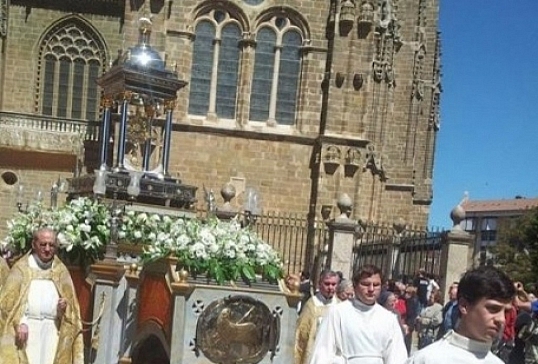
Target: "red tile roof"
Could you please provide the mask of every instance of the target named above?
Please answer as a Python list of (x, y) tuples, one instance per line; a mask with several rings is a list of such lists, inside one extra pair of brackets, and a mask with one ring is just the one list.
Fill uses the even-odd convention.
[(469, 200), (465, 201), (462, 205), (463, 209), (467, 212), (490, 212), (513, 211), (520, 211), (534, 208), (538, 206), (538, 198), (526, 199), (528, 198), (519, 198), (517, 199), (489, 200), (485, 200), (475, 201)]

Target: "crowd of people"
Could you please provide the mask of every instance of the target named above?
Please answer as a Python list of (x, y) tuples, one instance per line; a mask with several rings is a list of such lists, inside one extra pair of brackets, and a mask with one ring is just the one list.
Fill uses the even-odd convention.
[(444, 295), (435, 277), (430, 276), (423, 270), (419, 270), (414, 280), (408, 284), (396, 281), (384, 281), (381, 270), (373, 265), (365, 265), (354, 273), (352, 279), (345, 279), (341, 273), (328, 270), (321, 272), (317, 289), (313, 291), (308, 275), (302, 275), (301, 291), (306, 295), (297, 323), (295, 347), (295, 364), (428, 364), (447, 363), (523, 364), (538, 363), (532, 356), (533, 342), (528, 337), (535, 333), (538, 340), (538, 325), (532, 326), (533, 318), (538, 312), (538, 300), (524, 292), (520, 283), (515, 283), (502, 271), (494, 267), (478, 267), (465, 272), (459, 282), (452, 282), (447, 289), (447, 301), (442, 305)]
[[(538, 363), (538, 323), (534, 318), (538, 313), (538, 300), (524, 291), (521, 283), (512, 281), (502, 270), (487, 266), (470, 269), (448, 287), (446, 304), (442, 305), (442, 293), (436, 279), (420, 269), (411, 284), (395, 281), (384, 281), (382, 271), (376, 266), (368, 264), (357, 270), (348, 280), (340, 272), (322, 271), (315, 291), (307, 273), (301, 275), (300, 289), (304, 294), (296, 327), (295, 344), (295, 364), (442, 364), (446, 363), (523, 364)], [(10, 268), (0, 257), (0, 364), (83, 364), (82, 321), (73, 283), (66, 267), (56, 256), (58, 245), (56, 233), (52, 229), (42, 228), (33, 233), (31, 249)]]

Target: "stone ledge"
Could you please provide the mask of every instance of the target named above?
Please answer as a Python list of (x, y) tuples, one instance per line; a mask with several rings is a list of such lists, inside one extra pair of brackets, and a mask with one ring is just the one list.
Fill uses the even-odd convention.
[(0, 146), (8, 147), (26, 150), (41, 151), (72, 154), (77, 155), (80, 151), (83, 138), (82, 134), (71, 132), (58, 132), (34, 129), (28, 129), (21, 127), (6, 125), (0, 125)]

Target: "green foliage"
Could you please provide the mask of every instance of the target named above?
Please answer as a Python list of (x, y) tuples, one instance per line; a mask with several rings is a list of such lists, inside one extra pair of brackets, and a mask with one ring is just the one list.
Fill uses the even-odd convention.
[(523, 282), (527, 290), (534, 290), (534, 285), (538, 280), (538, 208), (534, 208), (518, 218), (502, 220), (498, 222), (498, 229), (497, 244), (489, 249), (495, 257), (495, 264), (505, 271), (513, 280)]

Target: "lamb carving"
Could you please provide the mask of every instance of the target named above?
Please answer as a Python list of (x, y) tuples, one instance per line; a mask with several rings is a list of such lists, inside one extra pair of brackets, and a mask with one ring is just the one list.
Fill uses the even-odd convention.
[[(250, 348), (254, 348), (260, 345), (261, 340), (260, 336), (261, 330), (259, 330), (253, 322), (245, 322), (239, 323), (242, 319), (237, 322), (231, 322), (231, 312), (229, 307), (225, 307), (218, 316), (216, 325), (218, 333), (221, 333), (220, 340), (223, 345), (229, 346), (233, 344), (239, 344), (244, 345)], [(249, 311), (242, 317), (244, 318), (249, 315), (250, 311)]]

